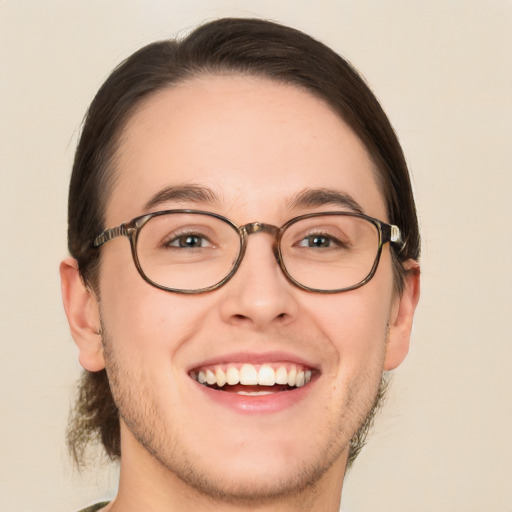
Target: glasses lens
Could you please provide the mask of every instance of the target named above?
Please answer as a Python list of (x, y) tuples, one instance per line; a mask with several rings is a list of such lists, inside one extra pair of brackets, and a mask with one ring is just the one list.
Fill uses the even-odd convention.
[(379, 245), (379, 230), (371, 221), (358, 217), (346, 215), (323, 215), (302, 219), (288, 226), (281, 236), (281, 258), (289, 276), (306, 287), (326, 291), (349, 288), (362, 282), (371, 273), (377, 257)]
[(168, 213), (153, 217), (144, 225), (140, 231), (137, 243), (137, 254), (142, 271), (149, 280), (160, 286), (177, 290), (190, 291), (199, 290), (213, 286), (224, 279), (231, 271), (239, 255), (241, 246), (238, 231), (228, 223), (218, 218), (209, 215), (193, 213)]

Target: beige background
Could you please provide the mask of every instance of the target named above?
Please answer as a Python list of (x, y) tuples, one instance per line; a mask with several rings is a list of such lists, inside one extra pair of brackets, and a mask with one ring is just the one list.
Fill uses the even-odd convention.
[(9, 511), (70, 512), (112, 493), (116, 472), (96, 467), (82, 476), (73, 472), (63, 442), (71, 389), (80, 369), (61, 306), (57, 267), (66, 250), (66, 195), (71, 163), (81, 119), (93, 95), (114, 65), (144, 43), (171, 36), (204, 20), (225, 15), (255, 15), (285, 22), (316, 36), (350, 59), (361, 70), (381, 100), (399, 134), (413, 174), (423, 234), (423, 293), (408, 360), (395, 374), (391, 395), (370, 442), (347, 478), (342, 507), (351, 512), (463, 512), (512, 511), (512, 341), (510, 331), (512, 304), (511, 167), (512, 101), (512, 0), (388, 0), (316, 0), (249, 1), (144, 1), (0, 0), (0, 232), (1, 236), (0, 309), (1, 418), (0, 423), (0, 509)]

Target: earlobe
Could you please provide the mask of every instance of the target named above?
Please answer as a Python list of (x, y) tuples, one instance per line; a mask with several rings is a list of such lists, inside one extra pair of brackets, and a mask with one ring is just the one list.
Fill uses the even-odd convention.
[(399, 366), (406, 356), (409, 350), (410, 338), (415, 310), (419, 300), (420, 292), (420, 268), (418, 263), (413, 260), (408, 260), (404, 265), (406, 272), (403, 293), (398, 297), (390, 319), (388, 337), (384, 367), (386, 371), (391, 370)]
[(72, 336), (79, 349), (79, 359), (83, 368), (92, 372), (102, 370), (104, 366), (103, 350), (101, 340), (99, 306), (95, 294), (85, 285), (80, 274), (77, 261), (73, 258), (65, 258), (60, 265), (61, 287), (64, 307), (70, 328)]

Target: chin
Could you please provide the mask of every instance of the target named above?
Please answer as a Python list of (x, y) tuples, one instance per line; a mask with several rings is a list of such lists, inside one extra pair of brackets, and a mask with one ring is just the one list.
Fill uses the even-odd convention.
[(274, 502), (293, 496), (300, 496), (306, 489), (314, 487), (334, 464), (324, 460), (321, 464), (311, 463), (307, 464), (300, 460), (290, 461), (285, 464), (277, 461), (270, 461), (266, 464), (244, 461), (239, 464), (233, 465), (230, 459), (226, 458), (221, 467), (217, 467), (215, 471), (210, 471), (197, 467), (188, 467), (184, 472), (182, 467), (180, 473), (175, 473), (182, 481), (202, 494), (213, 499), (235, 504)]
[(345, 468), (347, 450), (339, 439), (333, 443), (322, 447), (318, 441), (321, 436), (312, 436), (309, 446), (291, 444), (279, 436), (275, 439), (269, 439), (269, 431), (265, 442), (263, 437), (242, 443), (224, 444), (222, 449), (218, 444), (211, 445), (213, 449), (204, 448), (198, 453), (197, 448), (192, 439), (184, 440), (179, 449), (165, 450), (162, 437), (148, 444), (146, 438), (145, 449), (149, 449), (153, 459), (157, 461), (169, 478), (179, 480), (190, 489), (212, 499), (234, 504), (251, 503), (277, 502), (293, 495), (300, 496), (308, 489), (314, 488), (328, 472), (341, 481)]

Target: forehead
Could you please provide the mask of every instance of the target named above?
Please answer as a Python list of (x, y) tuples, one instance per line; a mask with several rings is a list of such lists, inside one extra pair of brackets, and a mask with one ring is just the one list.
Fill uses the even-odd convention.
[[(233, 214), (249, 217), (233, 219), (239, 223), (259, 219), (270, 222), (269, 216), (287, 215), (286, 209), (296, 195), (308, 189), (327, 189), (350, 195), (360, 204), (364, 213), (384, 219), (386, 213), (383, 199), (375, 179), (375, 167), (364, 145), (346, 123), (323, 101), (297, 87), (251, 76), (229, 75), (208, 75), (195, 78), (158, 92), (143, 103), (130, 118), (122, 134), (116, 157), (114, 186), (106, 209), (107, 224), (121, 223), (145, 212), (145, 205), (162, 190), (171, 186), (199, 186), (212, 190), (216, 199), (210, 208), (224, 214)], [(190, 207), (190, 201), (179, 201), (165, 207)]]

